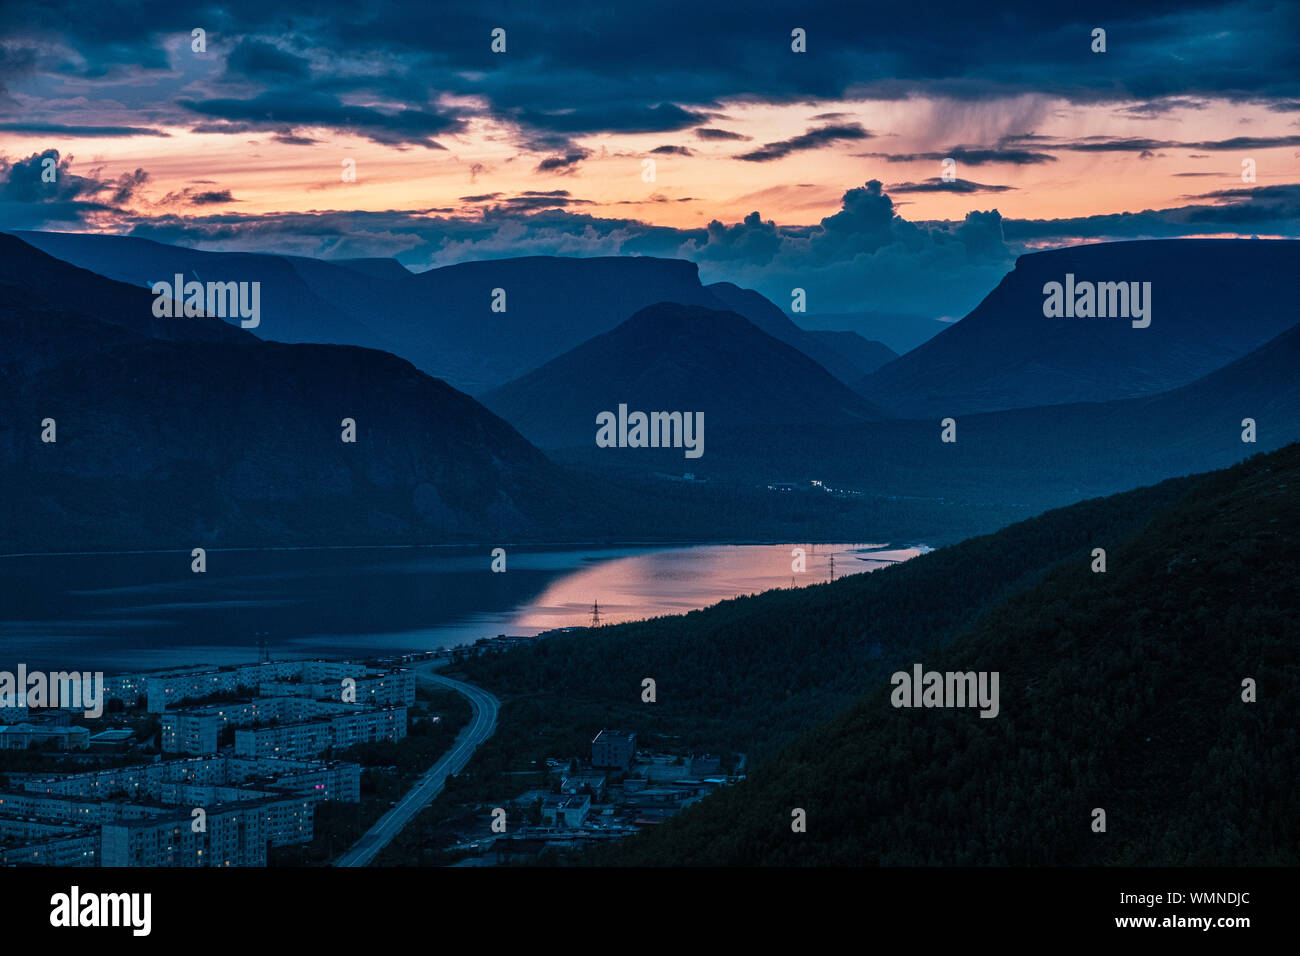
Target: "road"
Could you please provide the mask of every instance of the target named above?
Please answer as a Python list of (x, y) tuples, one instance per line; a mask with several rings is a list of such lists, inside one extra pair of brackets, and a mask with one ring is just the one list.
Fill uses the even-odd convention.
[(478, 745), (490, 737), (496, 728), (499, 702), (493, 695), (475, 686), (431, 672), (432, 664), (417, 668), (417, 678), (455, 690), (469, 699), (473, 710), (471, 721), (458, 735), (453, 745), (398, 803), (388, 810), (373, 827), (362, 836), (353, 847), (335, 862), (336, 866), (366, 866), (418, 812), (430, 803), (441, 791), (448, 776), (458, 773), (468, 762)]

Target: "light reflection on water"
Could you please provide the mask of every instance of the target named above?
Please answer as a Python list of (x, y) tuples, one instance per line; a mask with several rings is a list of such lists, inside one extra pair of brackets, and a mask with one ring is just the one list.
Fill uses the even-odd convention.
[[(208, 573), (190, 574), (188, 554), (73, 555), (0, 559), (5, 588), (0, 594), (0, 669), (17, 664), (112, 671), (192, 664), (229, 664), (256, 660), (259, 635), (264, 635), (273, 657), (340, 656), (431, 650), (502, 634), (530, 635), (552, 628), (589, 625), (596, 601), (603, 625), (685, 612), (737, 596), (828, 581), (833, 555), (835, 577), (868, 571), (923, 553), (925, 546), (894, 548), (878, 544), (821, 544), (817, 545), (711, 545), (671, 548), (508, 549), (508, 572), (492, 574), (487, 550), (385, 549), (208, 552)], [(792, 548), (806, 552), (806, 572), (792, 573)]]

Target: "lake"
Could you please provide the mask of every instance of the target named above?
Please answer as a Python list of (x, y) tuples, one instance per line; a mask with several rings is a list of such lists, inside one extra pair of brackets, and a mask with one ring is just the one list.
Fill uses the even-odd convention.
[[(507, 548), (505, 573), (492, 573), (490, 550), (430, 547), (208, 551), (206, 572), (192, 573), (189, 551), (0, 557), (0, 669), (11, 669), (21, 662), (35, 668), (115, 672), (191, 664), (229, 664), (255, 661), (263, 639), (273, 658), (372, 655), (444, 648), (500, 634), (531, 635), (553, 628), (591, 624), (593, 602), (604, 624), (689, 612), (739, 595), (828, 581), (833, 557), (835, 577), (868, 572), (929, 550), (924, 545), (848, 544), (601, 548)], [(792, 548), (806, 551), (806, 572), (792, 573)]]

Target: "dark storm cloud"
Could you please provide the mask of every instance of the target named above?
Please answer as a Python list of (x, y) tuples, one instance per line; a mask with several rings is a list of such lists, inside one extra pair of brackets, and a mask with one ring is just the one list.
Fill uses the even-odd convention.
[(665, 145), (654, 148), (650, 152), (654, 154), (679, 155), (689, 157), (695, 154), (687, 147), (672, 145)]
[(226, 61), (227, 71), (251, 79), (258, 79), (276, 81), (287, 79), (294, 80), (308, 78), (311, 69), (307, 60), (271, 44), (251, 39), (244, 39), (231, 51)]
[(803, 134), (785, 140), (767, 143), (758, 149), (738, 155), (738, 159), (750, 162), (769, 162), (783, 158), (795, 152), (813, 150), (835, 142), (867, 139), (872, 137), (872, 133), (856, 123), (825, 126), (809, 130)]
[[(1030, 93), (1060, 96), (1077, 103), (1177, 102), (1212, 96), (1274, 105), (1300, 102), (1297, 5), (1249, 1), (1159, 0), (1144, 4), (1096, 0), (1083, 13), (1034, 0), (1000, 4), (996, 15), (972, 15), (968, 3), (900, 5), (884, 16), (866, 6), (811, 0), (794, 7), (735, 9), (674, 0), (601, 12), (578, 0), (541, 7), (526, 0), (502, 0), (489, 8), (444, 4), (415, 5), (397, 0), (322, 0), (307, 11), (284, 0), (234, 0), (191, 4), (178, 24), (175, 3), (149, 0), (122, 6), (89, 0), (9, 0), (0, 7), (0, 34), (8, 38), (0, 62), (0, 85), (40, 72), (67, 77), (168, 75), (170, 49), (189, 57), (188, 28), (196, 24), (208, 30), (208, 53), (230, 76), (265, 85), (250, 102), (261, 111), (263, 98), (331, 96), (332, 106), (316, 101), (303, 120), (393, 143), (425, 145), (479, 108), (459, 105), (443, 117), (428, 106), (442, 93), (483, 97), (492, 113), (518, 122), (525, 137), (554, 133), (569, 137), (598, 132), (670, 132), (696, 125), (728, 97), (783, 104), (853, 95), (898, 100), (915, 95), (940, 95), (971, 101)], [(211, 90), (188, 101), (207, 115), (255, 121), (223, 91)], [(1090, 53), (1090, 30), (1100, 23), (1110, 32), (1106, 54)], [(489, 32), (498, 25), (508, 28), (508, 53), (492, 54)], [(792, 53), (789, 33), (795, 25), (808, 31), (809, 53)], [(364, 115), (352, 102), (394, 103), (394, 110)]]

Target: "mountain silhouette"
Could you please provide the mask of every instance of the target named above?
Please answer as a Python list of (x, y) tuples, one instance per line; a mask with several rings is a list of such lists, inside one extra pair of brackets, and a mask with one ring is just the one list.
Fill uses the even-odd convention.
[(708, 291), (720, 299), (726, 308), (746, 318), (764, 332), (798, 349), (816, 361), (842, 381), (852, 382), (896, 358), (898, 354), (882, 344), (865, 339), (853, 332), (837, 331), (808, 331), (798, 326), (775, 305), (759, 293), (727, 282), (718, 282), (707, 286)]
[[(929, 417), (1078, 402), (1093, 402), (1155, 394), (1185, 385), (1255, 349), (1296, 323), (1294, 304), (1279, 277), (1300, 272), (1300, 241), (1178, 239), (1094, 244), (1026, 255), (973, 312), (929, 341), (854, 384), (862, 394), (903, 417)], [(1068, 273), (1078, 282), (1150, 282), (1151, 320), (1148, 328), (1135, 328), (1124, 318), (1050, 318), (1043, 315), (1046, 283), (1065, 282)]]
[[(569, 487), (567, 478), (515, 430), (470, 398), (391, 354), (354, 347), (265, 342), (216, 318), (154, 318), (151, 293), (63, 263), (10, 236), (0, 236), (0, 322), (8, 348), (0, 367), (0, 390), (7, 413), (0, 418), (0, 468), (7, 490), (1, 537), (6, 549), (113, 549), (158, 544), (213, 547), (266, 542), (355, 543), (405, 537), (436, 541), (521, 532), (550, 522)], [(55, 420), (57, 441), (43, 443), (41, 422)], [(356, 443), (343, 442), (344, 418), (355, 421)]]
[(483, 402), (543, 447), (594, 444), (597, 414), (627, 404), (628, 410), (704, 412), (706, 428), (752, 425), (855, 422), (882, 417), (881, 411), (859, 397), (807, 355), (763, 332), (737, 313), (674, 303), (661, 303), (641, 310), (612, 331), (596, 337), (517, 380), (483, 395)]
[[(397, 352), (396, 343), (365, 324), (359, 304), (382, 303), (383, 283), (355, 268), (304, 258), (236, 252), (205, 252), (134, 237), (36, 232), (15, 232), (20, 239), (53, 256), (111, 279), (145, 288), (158, 281), (174, 282), (174, 275), (181, 274), (185, 281), (260, 282), (260, 323), (253, 332), (261, 339), (293, 343), (351, 344)], [(324, 272), (334, 275), (334, 284), (324, 284), (317, 275), (320, 290), (309, 279), (318, 264)]]

